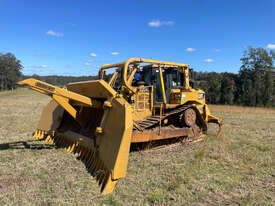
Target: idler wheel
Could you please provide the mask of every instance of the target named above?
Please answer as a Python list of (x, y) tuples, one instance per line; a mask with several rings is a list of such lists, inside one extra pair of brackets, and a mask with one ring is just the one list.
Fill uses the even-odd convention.
[(181, 116), (181, 123), (182, 123), (187, 126), (191, 127), (191, 126), (195, 125), (196, 121), (196, 112), (193, 110), (195, 109), (189, 108), (188, 109), (184, 111), (184, 112)]

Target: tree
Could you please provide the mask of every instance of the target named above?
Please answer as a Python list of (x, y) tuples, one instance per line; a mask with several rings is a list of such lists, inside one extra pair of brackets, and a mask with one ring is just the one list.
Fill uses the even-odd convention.
[(209, 103), (214, 104), (218, 104), (220, 100), (220, 96), (221, 80), (221, 75), (219, 73), (213, 72), (209, 72), (207, 76), (208, 88), (206, 92), (206, 99), (208, 102)]
[(275, 91), (273, 79), (272, 72), (266, 72), (265, 74), (264, 85), (265, 91), (264, 89), (263, 98), (263, 102), (265, 106), (272, 106), (272, 105), (275, 106), (275, 105), (273, 105), (273, 100), (275, 97)]
[(220, 99), (220, 103), (223, 104), (227, 104), (231, 105), (234, 104), (235, 88), (235, 83), (233, 78), (232, 77), (233, 74), (227, 73), (223, 73), (221, 83)]
[(11, 53), (1, 54), (0, 52), (0, 91), (3, 90), (9, 90), (15, 88), (17, 82), (22, 74), (21, 73), (22, 66), (19, 60), (17, 60), (15, 56)]
[(275, 55), (273, 51), (269, 52), (263, 48), (256, 48), (248, 47), (244, 54), (245, 55), (241, 58), (242, 64), (239, 74), (240, 74), (240, 85), (241, 89), (240, 93), (242, 101), (245, 105), (256, 106), (267, 106), (271, 102), (274, 97), (273, 86), (272, 82), (273, 82), (271, 75), (268, 73), (273, 73), (271, 72), (275, 70), (273, 64)]

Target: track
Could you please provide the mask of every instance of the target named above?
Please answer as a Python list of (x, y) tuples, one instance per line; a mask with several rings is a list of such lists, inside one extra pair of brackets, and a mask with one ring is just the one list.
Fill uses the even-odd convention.
[(134, 125), (134, 130), (136, 130), (143, 131), (143, 130), (152, 128), (156, 126), (159, 126), (160, 122), (161, 122), (165, 119), (167, 119), (173, 115), (178, 114), (191, 107), (193, 106), (187, 105), (183, 105), (181, 106), (176, 108), (166, 113), (164, 113), (160, 118), (160, 115), (157, 115), (151, 116), (142, 121), (139, 121), (135, 123), (139, 126)]
[[(157, 115), (152, 116), (147, 118), (143, 121), (135, 122), (134, 123), (133, 133), (131, 142), (133, 143), (152, 142), (150, 141), (169, 139), (177, 138), (182, 137), (187, 137), (188, 141), (193, 141), (198, 139), (202, 137), (202, 135), (206, 133), (203, 120), (198, 114), (196, 114), (197, 118), (198, 118), (196, 122), (191, 125), (182, 125), (179, 119), (181, 114), (186, 110), (194, 107), (191, 105), (182, 105), (178, 107), (173, 109), (172, 109), (161, 116)], [(162, 124), (166, 121), (164, 120), (169, 120), (164, 124)]]

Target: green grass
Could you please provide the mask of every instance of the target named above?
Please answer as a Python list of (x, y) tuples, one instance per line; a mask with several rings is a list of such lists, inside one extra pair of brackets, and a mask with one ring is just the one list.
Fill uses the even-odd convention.
[(275, 205), (275, 110), (270, 109), (222, 106), (211, 106), (210, 108), (214, 115), (220, 117), (224, 120), (223, 135), (216, 140), (217, 125), (209, 125), (208, 134), (203, 141), (195, 143), (179, 143), (149, 150), (130, 153), (127, 176), (119, 182), (113, 194), (105, 196), (101, 196), (95, 180), (88, 174), (83, 164), (71, 154), (67, 153), (62, 149), (49, 144), (32, 139), (32, 135), (40, 116), (42, 109), (51, 100), (47, 96), (38, 94), (26, 89), (19, 89), (12, 92), (0, 92), (0, 205), (150, 205)]

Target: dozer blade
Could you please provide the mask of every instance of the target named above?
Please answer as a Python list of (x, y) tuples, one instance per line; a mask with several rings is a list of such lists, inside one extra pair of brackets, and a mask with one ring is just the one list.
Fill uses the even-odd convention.
[[(67, 89), (60, 88), (37, 80), (32, 79), (20, 83), (27, 85), (32, 89), (51, 96), (54, 99), (44, 109), (36, 130), (34, 134), (34, 138), (43, 140), (65, 148), (67, 152), (73, 153), (82, 160), (90, 174), (97, 180), (103, 194), (111, 193), (114, 189), (118, 180), (126, 176), (129, 153), (133, 127), (132, 112), (131, 106), (108, 85), (104, 80), (90, 81), (71, 84), (67, 85)], [(67, 97), (68, 101), (69, 107), (64, 106), (54, 98), (54, 94), (61, 98)], [(96, 107), (88, 104), (86, 98), (90, 98), (92, 102), (100, 101), (102, 106), (97, 102)], [(71, 107), (76, 110), (75, 117), (67, 110)], [(78, 94), (86, 103), (76, 99)], [(45, 85), (49, 88), (54, 88), (49, 91), (45, 90)], [(70, 99), (73, 94), (76, 98)], [(38, 87), (43, 84), (43, 88)], [(81, 118), (81, 122), (77, 121)]]
[[(103, 194), (111, 193), (114, 189), (118, 179), (125, 177), (126, 175), (132, 132), (132, 119), (130, 107), (126, 104), (124, 104), (124, 100), (120, 98), (112, 100), (112, 108), (106, 110), (103, 115), (101, 121), (101, 126), (96, 128), (96, 136), (92, 139), (79, 133), (79, 131), (75, 132), (76, 128), (71, 128), (69, 125), (61, 125), (60, 129), (52, 135), (48, 135), (46, 141), (53, 142), (58, 146), (65, 147), (67, 152), (72, 152), (82, 160), (88, 170), (95, 178), (97, 180)], [(65, 124), (69, 123), (69, 121), (64, 121)], [(65, 131), (64, 128), (68, 128)]]
[(61, 122), (64, 112), (64, 110), (56, 101), (52, 100), (48, 103), (48, 104), (43, 110), (39, 121), (37, 127), (36, 131), (34, 133), (34, 138), (37, 139), (44, 139), (49, 135), (53, 135), (53, 134), (57, 129), (60, 126)]

